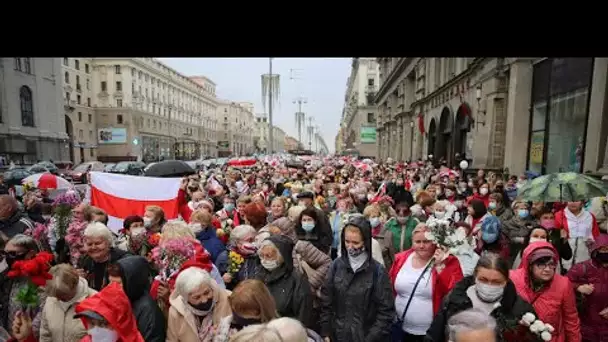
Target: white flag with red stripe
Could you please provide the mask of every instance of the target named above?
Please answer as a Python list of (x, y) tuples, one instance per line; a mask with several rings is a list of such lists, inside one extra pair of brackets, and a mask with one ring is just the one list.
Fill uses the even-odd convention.
[(181, 182), (181, 178), (167, 178), (143, 177), (97, 172), (90, 172), (91, 185), (91, 205), (102, 208), (109, 216), (108, 227), (115, 232), (123, 228), (122, 221), (130, 215), (143, 215), (147, 205), (157, 205), (163, 209), (165, 216), (168, 220), (177, 218), (179, 210), (178, 206), (177, 195)]

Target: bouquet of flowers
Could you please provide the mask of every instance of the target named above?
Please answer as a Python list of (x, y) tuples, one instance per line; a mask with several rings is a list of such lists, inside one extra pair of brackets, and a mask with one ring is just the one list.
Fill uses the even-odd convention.
[(184, 262), (194, 256), (195, 252), (195, 247), (193, 242), (185, 238), (179, 238), (170, 240), (159, 245), (152, 249), (152, 259), (154, 263), (160, 271), (158, 276), (161, 281), (166, 282), (170, 277), (178, 272)]
[(81, 202), (78, 194), (75, 190), (70, 190), (57, 196), (53, 203), (54, 208), (53, 215), (49, 223), (49, 243), (52, 249), (57, 255), (58, 262), (66, 262), (68, 257), (69, 247), (66, 243), (65, 239), (67, 231), (72, 219), (71, 210)]
[(76, 267), (79, 259), (81, 256), (81, 251), (84, 246), (84, 231), (87, 225), (87, 222), (83, 221), (72, 220), (69, 225), (65, 239), (69, 247), (70, 255), (70, 263)]
[(40, 306), (40, 298), (38, 292), (39, 288), (45, 286), (47, 280), (52, 279), (52, 277), (49, 273), (50, 265), (54, 258), (53, 254), (46, 252), (40, 252), (32, 259), (15, 261), (8, 273), (8, 278), (17, 278), (24, 277), (28, 279), (27, 284), (20, 288), (14, 300), (20, 305), (23, 312), (33, 317)]
[(233, 276), (238, 273), (241, 267), (245, 260), (240, 254), (234, 251), (230, 251), (229, 254), (229, 258), (228, 273)]
[(552, 334), (555, 330), (553, 326), (549, 324), (545, 323), (540, 320), (533, 314), (528, 312), (522, 318), (522, 323), (523, 323), (529, 326), (529, 330), (543, 341), (552, 341)]
[(24, 184), (23, 185), (23, 192), (26, 193), (30, 192), (31, 191), (36, 190), (36, 188), (33, 182), (28, 182)]
[(425, 233), (425, 238), (438, 246), (445, 248), (452, 254), (458, 254), (459, 250), (468, 246), (470, 246), (466, 231), (462, 228), (456, 228), (447, 220), (436, 219), (435, 217), (430, 217), (426, 222), (427, 226), (432, 230)]
[(37, 241), (44, 250), (51, 251), (48, 239), (49, 230), (47, 225), (39, 223), (35, 223), (34, 229), (28, 229), (23, 233), (30, 236)]
[(225, 244), (228, 242), (231, 232), (234, 227), (234, 223), (232, 219), (228, 218), (229, 219), (222, 220), (221, 223), (221, 228), (217, 229), (216, 232), (217, 237)]

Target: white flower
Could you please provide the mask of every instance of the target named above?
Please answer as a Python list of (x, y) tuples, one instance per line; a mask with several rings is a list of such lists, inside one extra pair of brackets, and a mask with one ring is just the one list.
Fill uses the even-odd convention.
[(541, 337), (543, 341), (551, 341), (552, 337), (551, 333), (547, 332), (549, 331), (545, 331), (541, 333), (540, 337)]
[(536, 319), (535, 315), (531, 313), (527, 312), (522, 318), (522, 320), (529, 324), (532, 324)]
[(464, 228), (462, 227), (460, 227), (456, 229), (454, 233), (454, 237), (456, 238), (456, 241), (464, 243), (465, 242), (467, 238), (467, 234)]
[(424, 235), (427, 240), (431, 241), (435, 241), (435, 237), (433, 233), (429, 232), (425, 232), (425, 234)]
[(226, 223), (229, 225), (232, 225), (233, 224), (233, 220), (231, 219), (227, 219)]
[(546, 329), (549, 333), (553, 333), (555, 330), (553, 326), (547, 323), (546, 325), (545, 323), (545, 327)]
[(545, 329), (543, 321), (537, 320), (530, 326), (530, 331), (538, 334), (544, 331)]

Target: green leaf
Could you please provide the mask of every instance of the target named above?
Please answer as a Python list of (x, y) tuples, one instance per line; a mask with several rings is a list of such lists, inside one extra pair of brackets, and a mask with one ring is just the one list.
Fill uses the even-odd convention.
[(28, 281), (28, 284), (21, 287), (18, 292), (15, 298), (16, 302), (17, 302), (24, 306), (35, 307), (39, 306), (39, 298), (38, 289), (35, 285)]

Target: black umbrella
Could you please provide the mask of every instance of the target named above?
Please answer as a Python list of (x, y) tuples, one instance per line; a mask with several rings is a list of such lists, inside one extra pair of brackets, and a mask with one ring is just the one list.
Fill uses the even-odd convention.
[(196, 173), (194, 169), (184, 162), (179, 160), (169, 160), (156, 163), (149, 167), (145, 172), (145, 176), (154, 177), (163, 177), (167, 178), (174, 177), (181, 177), (191, 175)]

